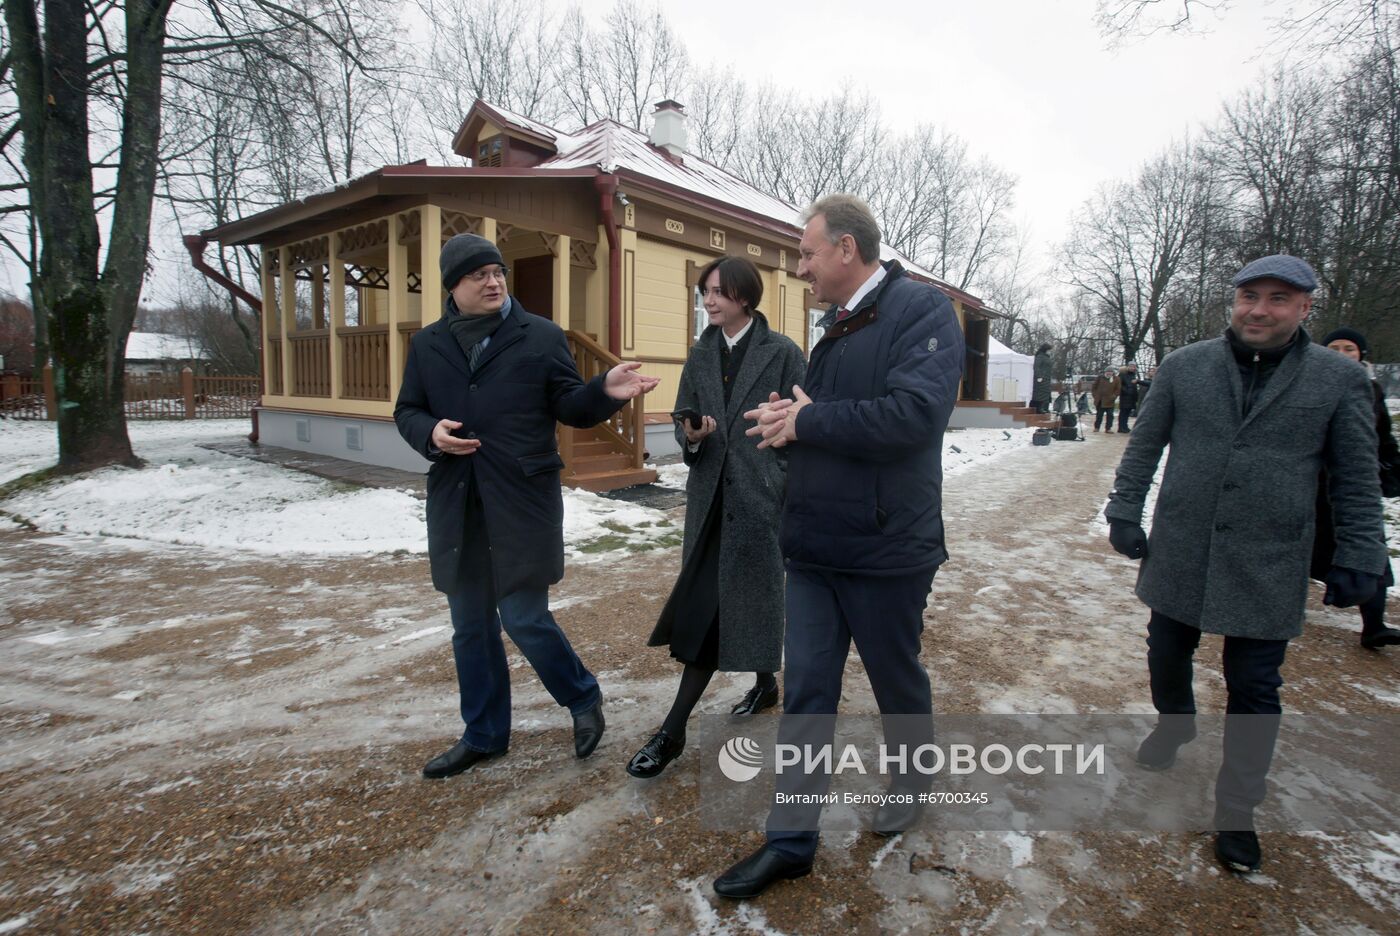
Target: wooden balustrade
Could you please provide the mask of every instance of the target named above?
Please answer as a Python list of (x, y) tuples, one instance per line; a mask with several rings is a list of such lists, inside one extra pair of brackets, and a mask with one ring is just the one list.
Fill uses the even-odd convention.
[[(645, 434), (643, 396), (629, 401), (615, 414), (597, 427), (617, 442), (630, 454), (632, 468), (642, 468), (644, 461)], [(570, 330), (567, 334), (568, 345), (580, 375), (585, 382), (621, 363), (621, 359), (613, 355), (602, 346), (584, 334)]]
[(330, 338), (328, 328), (300, 330), (287, 336), (292, 355), (293, 371), (292, 395), (311, 397), (330, 397)]
[(377, 325), (338, 327), (336, 334), (341, 351), (341, 397), (348, 399), (379, 401), (389, 401), (389, 329), (387, 323)]

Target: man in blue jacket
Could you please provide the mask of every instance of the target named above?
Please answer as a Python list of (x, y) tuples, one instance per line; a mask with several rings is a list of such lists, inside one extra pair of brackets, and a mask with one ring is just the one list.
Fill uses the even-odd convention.
[(432, 464), (428, 472), (426, 514), (432, 582), (447, 595), (453, 628), (453, 646), (465, 732), (453, 747), (428, 762), (422, 773), (429, 779), (445, 779), (507, 750), (511, 713), (509, 675), (501, 631), (503, 627), (556, 701), (572, 712), (576, 757), (592, 754), (604, 730), (600, 690), (548, 610), (548, 588), (563, 576), (562, 500), (555, 420), (584, 429), (608, 418), (628, 400), (651, 390), (659, 381), (636, 373), (637, 363), (620, 364), (585, 384), (579, 376), (562, 330), (549, 320), (530, 314), (506, 293), (507, 269), (493, 241), (466, 233), (449, 239), (440, 253), (442, 283), (449, 293), (443, 317), (413, 336), (394, 416), (402, 437)]
[[(833, 306), (820, 324), (825, 334), (812, 351), (805, 387), (749, 413), (763, 446), (788, 446), (789, 465), (780, 543), (787, 563), (784, 716), (823, 716), (836, 714), (846, 657), (854, 640), (882, 715), (932, 716), (929, 676), (919, 659), (924, 608), (937, 567), (947, 559), (941, 513), (941, 452), (943, 435), (956, 400), (965, 352), (964, 339), (950, 301), (934, 287), (911, 279), (897, 262), (880, 263), (880, 231), (867, 205), (851, 195), (832, 195), (808, 208), (797, 274), (810, 283), (815, 297)], [(776, 881), (809, 874), (817, 846), (816, 810), (773, 810), (766, 845), (715, 880), (716, 893), (734, 898), (755, 897)], [(912, 804), (881, 807), (875, 817), (875, 831), (889, 835), (904, 831), (918, 818), (917, 797)], [(797, 779), (803, 790), (825, 789), (825, 776)], [(810, 719), (783, 724), (830, 724)], [(933, 740), (929, 718), (923, 739)]]

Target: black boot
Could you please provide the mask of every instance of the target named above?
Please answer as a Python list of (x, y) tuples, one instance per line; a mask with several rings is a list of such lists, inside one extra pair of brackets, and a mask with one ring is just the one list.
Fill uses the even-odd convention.
[(1241, 873), (1254, 873), (1261, 865), (1261, 851), (1258, 837), (1253, 827), (1252, 812), (1231, 810), (1217, 804), (1214, 826), (1217, 830), (1214, 847), (1218, 860), (1229, 869)]
[(1153, 771), (1165, 771), (1174, 765), (1179, 747), (1196, 738), (1194, 715), (1164, 715), (1159, 717), (1157, 725), (1141, 744), (1137, 753), (1137, 762), (1142, 768)]

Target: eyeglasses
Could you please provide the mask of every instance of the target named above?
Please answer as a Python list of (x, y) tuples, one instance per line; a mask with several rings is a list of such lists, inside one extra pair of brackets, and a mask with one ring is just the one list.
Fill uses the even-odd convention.
[(506, 281), (509, 271), (508, 266), (500, 265), (500, 266), (484, 268), (467, 274), (465, 278), (478, 285), (484, 284), (492, 279), (499, 279), (503, 282)]

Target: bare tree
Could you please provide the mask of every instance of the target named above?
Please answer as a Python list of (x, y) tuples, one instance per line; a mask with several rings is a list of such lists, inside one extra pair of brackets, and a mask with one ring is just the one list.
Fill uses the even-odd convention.
[(617, 0), (598, 28), (591, 27), (576, 6), (565, 17), (562, 54), (557, 57), (554, 82), (566, 98), (569, 115), (582, 127), (605, 117), (639, 130), (646, 130), (646, 120), (656, 102), (677, 96), (686, 85), (689, 63), (683, 42), (670, 27), (659, 4), (647, 8), (632, 0)]
[(164, 80), (177, 77), (182, 67), (222, 54), (242, 54), (260, 48), (269, 59), (283, 54), (275, 42), (294, 27), (321, 31), (315, 16), (287, 8), (274, 0), (204, 0), (172, 18), (173, 0), (130, 0), (125, 4), (51, 0), (4, 0), (27, 188), (40, 242), (39, 291), (48, 314), (58, 403), (59, 470), (71, 471), (136, 462), (127, 433), (123, 405), (124, 349), (138, 303), (146, 269), (152, 206), (159, 176)]

